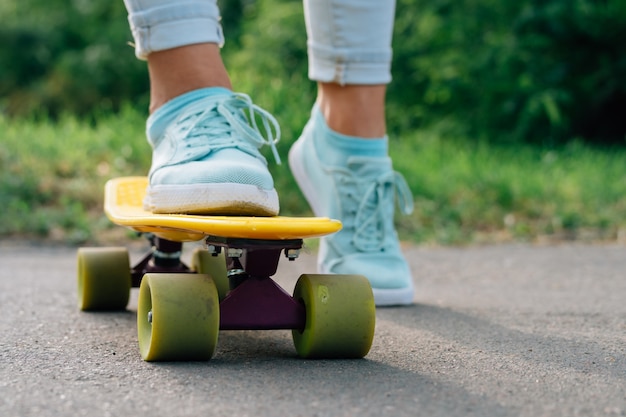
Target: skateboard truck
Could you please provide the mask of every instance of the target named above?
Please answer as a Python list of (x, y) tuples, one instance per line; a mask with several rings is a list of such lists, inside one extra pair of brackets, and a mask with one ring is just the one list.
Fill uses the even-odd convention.
[(285, 240), (265, 240), (207, 237), (206, 242), (208, 247), (221, 248), (225, 253), (230, 291), (220, 304), (220, 330), (301, 329), (305, 326), (305, 315), (304, 306), (281, 288), (271, 277), (276, 273), (280, 258), (283, 250), (288, 258), (294, 259), (304, 243), (301, 239)]
[(182, 250), (183, 242), (176, 242), (163, 239), (149, 233), (143, 234), (151, 244), (151, 251), (140, 261), (135, 266), (131, 267), (131, 273), (132, 287), (138, 288), (144, 275), (153, 272), (180, 273), (188, 273), (192, 272), (190, 268), (181, 261)]
[[(220, 330), (259, 330), (282, 329), (303, 329), (305, 322), (304, 307), (276, 283), (271, 277), (276, 273), (282, 252), (291, 262), (297, 258), (303, 245), (303, 239), (278, 240), (243, 239), (237, 238), (224, 238), (209, 236), (205, 241), (209, 252), (214, 256), (224, 253), (230, 290), (220, 303)], [(181, 261), (183, 243), (171, 241), (147, 233), (145, 234), (151, 245), (151, 251), (139, 262), (131, 268), (132, 287), (139, 288), (143, 277), (146, 273), (192, 273), (196, 272)]]

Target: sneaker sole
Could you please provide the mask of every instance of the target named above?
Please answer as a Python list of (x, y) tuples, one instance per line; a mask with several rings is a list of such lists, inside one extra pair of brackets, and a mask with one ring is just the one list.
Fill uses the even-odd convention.
[(373, 288), (374, 301), (376, 306), (382, 307), (401, 306), (413, 304), (414, 290), (411, 286), (410, 288), (396, 289), (381, 289)]
[(171, 213), (198, 214), (227, 215), (272, 216), (278, 215), (279, 209), (278, 193), (274, 190), (264, 190), (252, 185), (227, 183), (223, 184), (164, 185), (149, 186), (144, 201), (144, 209), (156, 213)]
[[(414, 288), (411, 280), (410, 286), (402, 288), (372, 288), (375, 304), (377, 307), (381, 307), (404, 306), (413, 304), (414, 292)], [(333, 274), (333, 272), (329, 271), (322, 265), (318, 263), (318, 270), (320, 274)]]

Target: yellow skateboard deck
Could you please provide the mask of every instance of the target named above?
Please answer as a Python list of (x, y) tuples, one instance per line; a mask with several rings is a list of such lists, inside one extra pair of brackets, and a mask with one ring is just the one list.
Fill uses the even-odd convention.
[(339, 231), (342, 226), (340, 221), (327, 218), (309, 217), (286, 217), (282, 216), (272, 217), (216, 216), (173, 214), (155, 214), (143, 209), (143, 201), (148, 183), (147, 177), (122, 177), (108, 181), (105, 188), (105, 214), (114, 223), (131, 228), (139, 232), (152, 233), (163, 239), (180, 242), (201, 240), (208, 236), (251, 239), (274, 240), (300, 239), (324, 236)]

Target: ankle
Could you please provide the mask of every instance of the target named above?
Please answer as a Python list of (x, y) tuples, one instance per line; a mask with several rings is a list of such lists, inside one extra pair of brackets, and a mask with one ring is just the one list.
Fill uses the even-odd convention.
[(150, 106), (150, 114), (169, 101), (185, 93), (207, 87), (222, 87), (232, 90), (232, 85), (220, 54), (219, 45), (210, 43), (192, 45), (151, 53), (148, 57), (148, 66), (150, 77), (150, 93), (151, 97)]
[(330, 166), (347, 167), (350, 159), (354, 157), (385, 158), (388, 154), (388, 138), (385, 136), (378, 138), (368, 138), (365, 140), (361, 137), (347, 135), (337, 132), (329, 127), (323, 115), (317, 106), (312, 111), (309, 131), (312, 136), (313, 141), (316, 152), (320, 155), (324, 155), (324, 162)]
[(379, 138), (385, 136), (386, 132), (385, 109), (385, 103), (386, 85), (349, 85), (343, 86), (333, 83), (318, 83), (318, 95), (317, 104), (329, 127), (336, 132), (345, 135), (363, 138)]

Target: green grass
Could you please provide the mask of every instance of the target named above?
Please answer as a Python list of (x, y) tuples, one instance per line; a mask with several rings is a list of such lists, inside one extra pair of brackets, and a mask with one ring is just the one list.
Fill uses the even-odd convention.
[[(575, 143), (561, 149), (545, 149), (529, 146), (495, 146), (460, 138), (443, 138), (434, 132), (417, 131), (391, 139), (391, 150), (396, 169), (404, 174), (415, 198), (415, 212), (410, 216), (398, 216), (398, 228), (403, 239), (421, 243), (458, 244), (488, 241), (554, 239), (586, 239), (617, 240), (626, 225), (626, 149), (601, 150)], [(102, 214), (102, 187), (107, 178), (123, 175), (146, 174), (150, 163), (150, 150), (144, 138), (145, 114), (127, 107), (120, 115), (101, 115), (94, 124), (66, 116), (55, 122), (44, 119), (12, 120), (0, 117), (1, 146), (0, 151), (0, 238), (21, 237), (59, 240), (72, 243), (101, 240), (113, 227)], [(266, 153), (281, 196), (282, 213), (288, 215), (308, 215), (310, 211), (292, 178), (286, 163), (287, 152), (307, 114), (289, 115), (289, 107), (268, 96), (259, 101), (263, 107), (279, 109), (275, 113), (283, 126), (284, 139), (279, 148), (284, 165), (273, 165), (270, 153)]]
[(410, 219), (401, 220), (403, 234), (413, 240), (449, 243), (510, 240), (534, 240), (538, 238), (615, 240), (626, 223), (626, 154), (626, 150), (600, 150), (574, 143), (560, 149), (544, 149), (528, 146), (505, 147), (472, 142), (468, 140), (445, 140), (432, 134), (416, 133), (400, 140), (392, 146), (396, 169), (404, 172), (415, 197), (416, 210)]
[(108, 224), (102, 214), (103, 185), (107, 179), (114, 176), (145, 173), (150, 161), (149, 147), (144, 139), (145, 116), (126, 108), (120, 116), (102, 116), (96, 125), (66, 115), (56, 122), (44, 119), (12, 120), (0, 117), (0, 129), (3, 145), (0, 149), (0, 202), (2, 209), (0, 220), (0, 237), (20, 236), (31, 238), (49, 238), (77, 243), (93, 239), (99, 230)]

